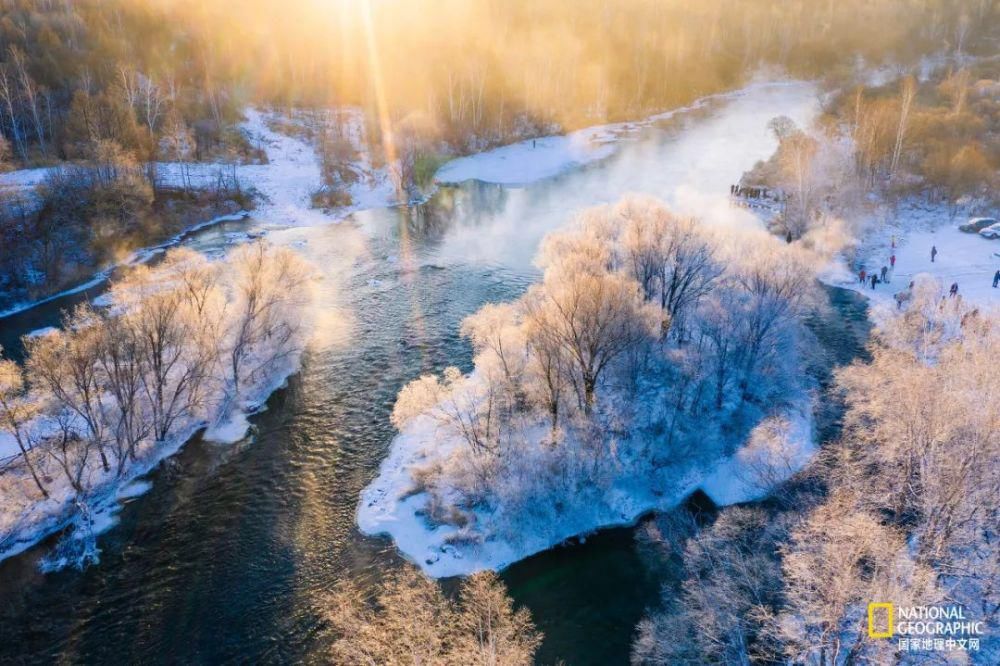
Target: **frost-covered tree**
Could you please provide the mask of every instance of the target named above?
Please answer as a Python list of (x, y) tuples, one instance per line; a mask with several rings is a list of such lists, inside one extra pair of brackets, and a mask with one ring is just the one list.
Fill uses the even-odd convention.
[(121, 316), (101, 315), (101, 334), (95, 360), (101, 372), (105, 389), (110, 394), (112, 406), (109, 410), (110, 430), (115, 447), (115, 457), (117, 461), (117, 475), (121, 476), (127, 463), (136, 459), (136, 450), (139, 444), (153, 429), (143, 402), (144, 361), (140, 350), (141, 342)]
[(776, 655), (763, 637), (779, 598), (781, 570), (773, 546), (785, 533), (785, 521), (773, 521), (766, 511), (756, 508), (734, 508), (723, 513), (714, 524), (698, 533), (683, 548), (683, 583), (678, 604), (674, 589), (664, 590), (665, 611), (650, 613), (639, 625), (632, 651), (632, 664), (735, 664), (768, 663)]
[(301, 337), (303, 330), (302, 312), (311, 300), (312, 286), (312, 274), (306, 263), (294, 252), (286, 248), (272, 247), (262, 241), (239, 247), (229, 258), (233, 273), (229, 289), (231, 293), (226, 329), (224, 335), (226, 342), (226, 363), (230, 395), (235, 399), (240, 396), (243, 384), (260, 373), (268, 371), (300, 350), (304, 342)]
[(125, 310), (119, 324), (127, 329), (123, 334), (135, 355), (139, 370), (138, 380), (151, 414), (152, 433), (157, 441), (166, 441), (176, 421), (184, 416), (198, 411), (204, 398), (205, 382), (211, 372), (217, 349), (208, 334), (216, 324), (213, 318), (200, 315), (194, 303), (188, 300), (190, 294), (183, 285), (141, 266), (114, 287), (113, 293), (117, 301)]
[(526, 666), (532, 663), (541, 639), (526, 609), (515, 609), (503, 585), (494, 574), (487, 572), (475, 574), (463, 582), (457, 601), (447, 598), (435, 582), (424, 577), (412, 567), (405, 567), (380, 584), (373, 599), (354, 583), (343, 583), (330, 598), (327, 616), (335, 636), (331, 649), (331, 657), (337, 663), (348, 665), (387, 664), (436, 664), (460, 666)]
[(812, 256), (795, 248), (784, 247), (778, 251), (771, 242), (760, 240), (747, 244), (732, 273), (734, 282), (740, 290), (741, 314), (741, 335), (743, 374), (741, 381), (744, 400), (750, 396), (752, 379), (762, 364), (779, 356), (794, 343), (793, 331), (797, 316), (808, 302), (815, 288), (813, 276)]
[[(234, 340), (241, 342), (239, 388), (258, 397), (280, 372), (288, 371), (287, 361), (304, 345), (311, 303), (311, 272), (305, 261), (290, 257), (288, 251), (267, 247), (216, 262), (188, 250), (171, 251), (158, 265), (138, 267), (117, 278), (109, 290), (107, 306), (81, 305), (65, 316), (61, 328), (25, 338), (25, 369), (10, 361), (0, 359), (0, 431), (21, 444), (25, 466), (41, 492), (70, 499), (85, 517), (90, 493), (111, 487), (166, 442), (175, 442), (209, 421), (227, 419), (234, 406), (230, 373)], [(32, 526), (32, 521), (52, 518), (29, 505), (38, 500), (25, 494), (0, 514), (0, 542)], [(2, 471), (0, 479), (19, 485), (20, 472)], [(8, 521), (10, 515), (30, 518), (26, 524)], [(52, 477), (50, 461), (63, 474)]]
[(526, 318), (533, 323), (538, 334), (547, 339), (543, 344), (555, 346), (564, 352), (571, 372), (570, 377), (577, 394), (579, 408), (588, 413), (593, 410), (598, 386), (610, 364), (628, 351), (653, 335), (656, 318), (644, 304), (638, 284), (630, 278), (616, 273), (596, 273), (576, 272), (571, 274), (549, 270), (542, 284), (530, 289), (525, 299)]
[(34, 445), (30, 430), (31, 421), (40, 411), (40, 406), (29, 397), (21, 367), (14, 361), (0, 357), (0, 418), (6, 431), (14, 438), (20, 452), (22, 461), (43, 498), (48, 498), (49, 494), (39, 477), (32, 459), (32, 449)]
[(938, 598), (933, 589), (933, 578), (929, 570), (912, 559), (907, 549), (904, 532), (880, 522), (877, 517), (854, 508), (852, 498), (835, 493), (830, 499), (812, 512), (804, 522), (792, 531), (789, 543), (783, 550), (784, 608), (776, 624), (788, 658), (794, 662), (831, 666), (863, 660), (881, 662), (893, 655), (895, 644), (868, 640), (867, 606), (872, 602), (890, 600), (901, 606), (924, 604)]
[(646, 300), (658, 303), (665, 312), (667, 322), (678, 329), (688, 313), (711, 289), (724, 270), (717, 259), (716, 241), (704, 225), (695, 219), (677, 216), (662, 203), (652, 198), (628, 197), (616, 206), (615, 213), (624, 220), (625, 227), (621, 234), (622, 254), (632, 276), (642, 287)]
[(528, 361), (528, 343), (518, 306), (513, 304), (488, 304), (462, 322), (461, 334), (470, 340), (476, 353), (475, 363), (478, 370), (488, 376), (488, 381), (498, 383), (508, 403), (505, 407), (509, 413), (524, 408), (527, 399), (525, 392), (525, 377)]
[(102, 341), (98, 317), (89, 306), (78, 306), (64, 321), (63, 329), (28, 339), (26, 346), (28, 353), (27, 367), (31, 383), (38, 388), (50, 399), (54, 401), (56, 411), (65, 410), (74, 414), (82, 424), (80, 436), (89, 439), (98, 454), (103, 469), (106, 473), (111, 467), (107, 450), (109, 429), (108, 406), (104, 399), (102, 376), (96, 361)]

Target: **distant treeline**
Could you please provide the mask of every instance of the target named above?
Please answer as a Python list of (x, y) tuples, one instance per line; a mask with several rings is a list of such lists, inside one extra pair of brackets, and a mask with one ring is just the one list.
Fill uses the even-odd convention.
[(564, 128), (639, 115), (739, 83), (760, 66), (778, 65), (799, 76), (832, 75), (855, 68), (859, 57), (868, 62), (911, 62), (929, 52), (989, 49), (996, 35), (996, 4), (979, 0), (845, 0), (837, 2), (755, 0), (686, 2), (582, 0), (443, 0), (436, 2), (332, 0), (328, 2), (245, 0), (239, 4), (193, 0), (0, 0), (0, 131), (8, 161), (87, 158), (95, 139), (113, 140), (138, 157), (203, 157), (245, 150), (231, 126), (249, 100), (294, 105), (353, 104), (367, 111), (373, 145), (383, 144), (382, 132), (404, 130), (446, 141), (449, 147), (461, 151), (510, 140), (555, 123)]

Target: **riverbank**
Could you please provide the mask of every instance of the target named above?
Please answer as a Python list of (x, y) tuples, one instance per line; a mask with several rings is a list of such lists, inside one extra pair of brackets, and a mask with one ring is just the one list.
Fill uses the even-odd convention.
[[(348, 188), (352, 201), (350, 206), (324, 211), (311, 208), (310, 197), (321, 185), (320, 160), (313, 147), (307, 142), (272, 129), (271, 121), (282, 116), (256, 108), (247, 108), (240, 128), (254, 145), (262, 148), (267, 156), (267, 163), (230, 166), (217, 163), (156, 163), (157, 182), (166, 187), (180, 187), (189, 185), (195, 189), (214, 187), (220, 169), (230, 169), (248, 191), (254, 194), (254, 208), (221, 215), (191, 224), (163, 241), (131, 251), (122, 259), (102, 268), (80, 284), (40, 298), (11, 305), (0, 311), (1, 319), (94, 287), (103, 283), (119, 268), (147, 263), (154, 256), (181, 243), (192, 234), (226, 221), (242, 219), (252, 214), (264, 223), (261, 234), (273, 227), (308, 226), (338, 221), (357, 211), (396, 204), (395, 192), (387, 168), (375, 169), (364, 157), (358, 159), (357, 170), (365, 176)], [(0, 188), (9, 188), (29, 193), (60, 167), (51, 167), (0, 173)], [(364, 140), (359, 118), (348, 129), (348, 134), (359, 147)]]
[[(86, 498), (80, 499), (68, 483), (46, 484), (51, 497), (33, 503), (30, 509), (19, 514), (13, 521), (0, 520), (0, 561), (18, 555), (54, 534), (65, 532), (57, 547), (42, 559), (41, 565), (44, 571), (54, 571), (70, 566), (81, 568), (97, 560), (101, 554), (95, 538), (117, 525), (117, 516), (125, 502), (147, 492), (152, 486), (142, 480), (164, 461), (177, 453), (200, 432), (207, 441), (230, 444), (245, 438), (250, 426), (246, 418), (262, 410), (271, 393), (286, 385), (287, 381), (300, 368), (300, 355), (296, 354), (250, 392), (224, 422), (213, 424), (210, 419), (190, 418), (179, 426), (176, 433), (163, 442), (146, 446), (121, 477), (92, 477), (93, 488)], [(18, 456), (16, 443), (0, 440), (0, 444)], [(21, 485), (30, 493), (32, 489), (25, 479)]]
[(475, 154), (454, 159), (441, 166), (433, 179), (440, 184), (452, 184), (470, 180), (510, 186), (524, 186), (611, 157), (617, 150), (617, 143), (642, 129), (686, 113), (703, 109), (714, 103), (734, 100), (760, 90), (792, 86), (800, 86), (807, 82), (796, 80), (778, 81), (769, 80), (754, 82), (738, 89), (704, 96), (685, 106), (651, 115), (640, 120), (593, 126), (565, 134), (537, 137)]
[(55, 553), (43, 562), (44, 567), (82, 566), (97, 557), (95, 537), (113, 525), (121, 500), (133, 498), (149, 484), (134, 484), (201, 431), (206, 440), (230, 445), (244, 438), (250, 428), (247, 416), (258, 411), (272, 393), (299, 369), (301, 355), (313, 333), (314, 293), (312, 267), (288, 250), (262, 244), (235, 249), (223, 259), (211, 260), (191, 251), (175, 251), (154, 268), (118, 280), (106, 296), (106, 313), (75, 312), (63, 330), (53, 329), (36, 332), (29, 350), (32, 383), (26, 387), (18, 365), (4, 361), (4, 423), (12, 429), (1, 436), (0, 449), (20, 453), (19, 441), (28, 451), (7, 461), (0, 483), (5, 502), (0, 512), (0, 560), (19, 553), (51, 534), (69, 528)]

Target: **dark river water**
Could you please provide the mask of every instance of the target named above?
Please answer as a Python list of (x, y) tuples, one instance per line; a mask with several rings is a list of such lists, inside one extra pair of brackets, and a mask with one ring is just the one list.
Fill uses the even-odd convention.
[[(359, 493), (375, 474), (395, 434), (388, 418), (399, 387), (418, 376), (450, 365), (471, 368), (471, 350), (457, 334), (461, 320), (486, 302), (512, 300), (539, 276), (530, 261), (543, 234), (565, 223), (573, 211), (635, 191), (662, 197), (681, 209), (710, 210), (727, 225), (753, 222), (724, 202), (729, 183), (774, 149), (765, 123), (778, 114), (806, 123), (816, 111), (815, 91), (806, 84), (753, 89), (744, 95), (632, 133), (610, 159), (519, 189), (475, 182), (442, 189), (423, 206), (363, 212), (340, 223), (313, 227), (268, 229), (271, 241), (295, 247), (324, 273), (317, 339), (305, 356), (302, 370), (268, 401), (268, 410), (253, 418), (254, 435), (238, 445), (222, 446), (194, 440), (150, 475), (152, 489), (124, 506), (118, 525), (99, 537), (100, 562), (85, 569), (42, 574), (37, 566), (54, 539), (0, 564), (0, 663), (323, 663), (327, 638), (324, 617), (329, 592), (341, 578), (372, 581), (403, 562), (389, 540), (360, 535), (353, 521)], [(502, 573), (517, 603), (527, 605), (545, 636), (540, 663), (626, 664), (633, 630), (645, 609), (657, 603), (660, 585), (638, 551), (631, 529), (613, 529), (526, 559)], [(844, 291), (828, 290), (830, 305), (812, 322), (828, 364), (847, 362), (858, 354), (866, 334), (864, 305)], [(59, 309), (100, 293), (100, 287), (0, 321), (0, 345), (16, 350), (19, 335), (58, 322)], [(246, 227), (268, 226), (267, 220), (248, 220), (198, 232), (185, 244), (216, 253)]]

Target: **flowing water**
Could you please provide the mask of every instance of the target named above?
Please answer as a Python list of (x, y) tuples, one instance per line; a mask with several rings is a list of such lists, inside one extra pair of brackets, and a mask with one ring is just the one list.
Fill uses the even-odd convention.
[[(681, 208), (709, 210), (730, 224), (751, 223), (743, 212), (727, 207), (728, 185), (775, 148), (765, 124), (774, 116), (787, 115), (804, 124), (817, 111), (815, 89), (805, 84), (753, 88), (742, 95), (631, 133), (612, 158), (520, 189), (473, 182), (441, 189), (424, 205), (360, 213), (336, 225), (270, 230), (271, 241), (295, 247), (324, 272), (319, 333), (299, 372), (253, 421), (253, 437), (235, 446), (219, 446), (196, 439), (149, 476), (153, 489), (124, 506), (117, 526), (99, 538), (101, 561), (85, 569), (42, 574), (36, 566), (54, 539), (0, 564), (0, 662), (225, 663), (324, 662), (326, 597), (337, 581), (348, 578), (368, 583), (402, 562), (389, 540), (360, 535), (353, 520), (359, 492), (373, 477), (394, 436), (388, 417), (399, 387), (421, 374), (453, 365), (469, 370), (472, 352), (458, 334), (460, 321), (485, 302), (515, 299), (539, 274), (530, 262), (544, 233), (565, 224), (573, 211), (635, 191), (656, 195)], [(639, 555), (630, 529), (616, 529), (537, 555), (509, 568), (503, 575), (517, 602), (528, 606), (546, 637), (539, 661), (573, 664), (625, 663), (634, 625), (659, 594), (656, 580)], [(851, 359), (860, 349), (865, 308), (854, 299), (834, 292), (831, 314), (814, 322), (838, 363)], [(18, 335), (58, 322), (59, 309), (100, 292), (99, 287), (0, 321), (0, 343), (15, 349)], [(267, 220), (248, 220), (198, 232), (185, 244), (210, 253), (225, 247), (234, 232)]]

